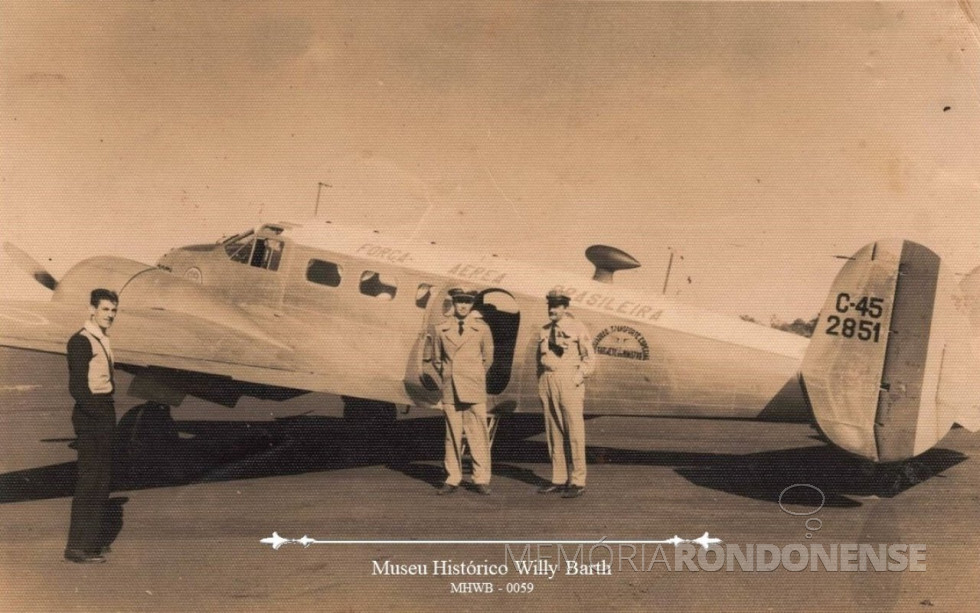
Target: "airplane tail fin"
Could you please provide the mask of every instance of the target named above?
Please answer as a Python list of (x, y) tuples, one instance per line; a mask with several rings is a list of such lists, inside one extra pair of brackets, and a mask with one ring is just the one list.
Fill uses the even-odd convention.
[(935, 445), (956, 422), (974, 432), (980, 427), (980, 364), (971, 344), (972, 338), (966, 313), (956, 307), (964, 302), (963, 293), (936, 253), (912, 241), (892, 240), (869, 244), (850, 258), (837, 276), (826, 301), (802, 366), (802, 380), (817, 423), (833, 442), (847, 451), (877, 462), (899, 461), (918, 455)]

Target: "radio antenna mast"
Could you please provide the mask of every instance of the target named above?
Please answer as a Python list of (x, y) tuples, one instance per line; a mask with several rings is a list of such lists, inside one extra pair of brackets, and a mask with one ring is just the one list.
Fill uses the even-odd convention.
[(332, 185), (322, 182), (318, 182), (318, 186), (315, 206), (314, 213), (314, 218), (316, 218), (318, 214), (318, 210), (320, 198), (322, 187), (326, 187), (330, 188)]

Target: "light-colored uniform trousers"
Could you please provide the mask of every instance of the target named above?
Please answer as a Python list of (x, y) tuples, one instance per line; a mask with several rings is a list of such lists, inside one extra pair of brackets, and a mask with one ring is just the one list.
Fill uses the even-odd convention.
[[(539, 379), (539, 394), (543, 405), (549, 452), (552, 464), (552, 483), (562, 485), (569, 483), (584, 488), (586, 481), (586, 455), (584, 413), (585, 383), (576, 385), (574, 380), (578, 367), (543, 372)], [(569, 482), (567, 464), (568, 460), (565, 445), (567, 439), (572, 465), (572, 474)]]
[[(445, 432), (445, 454), (444, 465), (448, 474), (445, 483), (458, 486), (462, 479), (462, 445), (464, 433), (469, 445), (473, 468), (473, 483), (479, 485), (488, 485), (491, 477), (490, 444), (486, 402), (476, 404), (444, 405), (446, 427)], [(466, 408), (458, 411), (457, 408)]]

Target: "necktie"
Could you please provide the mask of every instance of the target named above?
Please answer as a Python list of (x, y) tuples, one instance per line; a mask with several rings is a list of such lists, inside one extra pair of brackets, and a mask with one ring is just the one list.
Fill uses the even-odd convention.
[(549, 349), (557, 356), (561, 358), (565, 350), (557, 344), (557, 336), (556, 332), (557, 326), (556, 324), (552, 324), (549, 341)]
[(464, 324), (463, 320), (459, 320), (458, 323), (459, 326), (458, 330), (458, 334), (461, 336), (463, 333), (464, 328)]

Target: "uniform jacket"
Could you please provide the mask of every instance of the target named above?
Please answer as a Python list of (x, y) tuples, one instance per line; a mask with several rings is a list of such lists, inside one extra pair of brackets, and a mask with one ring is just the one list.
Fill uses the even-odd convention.
[[(594, 371), (596, 362), (592, 339), (586, 326), (575, 318), (569, 311), (557, 322), (549, 322), (540, 329), (539, 336), (539, 348), (538, 352), (540, 371), (557, 371), (561, 372), (579, 370), (583, 378), (589, 377)], [(552, 328), (555, 328), (555, 347), (552, 346)]]
[(437, 371), (441, 372), (443, 383), (443, 403), (486, 403), (486, 373), (493, 363), (494, 347), (490, 329), (478, 312), (472, 310), (463, 321), (463, 334), (459, 335), (458, 318), (450, 317), (435, 327), (435, 364)]

